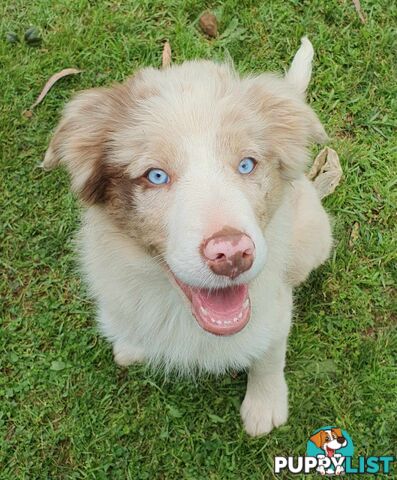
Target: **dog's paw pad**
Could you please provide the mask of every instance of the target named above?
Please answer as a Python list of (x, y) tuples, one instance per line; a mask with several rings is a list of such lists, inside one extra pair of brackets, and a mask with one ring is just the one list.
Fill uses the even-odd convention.
[(287, 390), (286, 386), (278, 391), (272, 392), (272, 395), (257, 395), (255, 396), (247, 394), (241, 406), (240, 412), (246, 432), (252, 436), (259, 436), (267, 434), (274, 428), (283, 425), (288, 420), (288, 407)]
[(114, 361), (120, 366), (126, 367), (133, 364), (143, 362), (145, 357), (143, 349), (140, 348), (135, 346), (134, 350), (121, 349), (113, 348), (114, 357)]

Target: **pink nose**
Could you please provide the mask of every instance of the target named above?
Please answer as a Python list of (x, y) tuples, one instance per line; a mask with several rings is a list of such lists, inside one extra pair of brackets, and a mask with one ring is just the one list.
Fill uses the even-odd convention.
[(232, 278), (233, 279), (250, 268), (253, 264), (255, 251), (255, 246), (250, 237), (240, 231), (233, 229), (224, 229), (204, 241), (201, 251), (203, 257), (210, 268), (214, 273)]

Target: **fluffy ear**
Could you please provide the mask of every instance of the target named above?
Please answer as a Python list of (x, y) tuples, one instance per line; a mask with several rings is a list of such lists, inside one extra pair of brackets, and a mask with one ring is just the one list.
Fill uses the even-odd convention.
[(48, 170), (53, 168), (59, 164), (65, 165), (71, 176), (72, 189), (87, 204), (97, 203), (103, 201), (106, 190), (106, 184), (111, 175), (111, 166), (105, 161), (108, 154), (110, 136), (125, 108), (125, 100), (128, 90), (125, 84), (110, 88), (101, 88), (88, 90), (79, 94), (65, 107), (62, 118), (56, 130), (45, 155), (42, 167)]
[(302, 97), (294, 92), (286, 81), (274, 75), (264, 74), (252, 79), (248, 79), (248, 97), (247, 102), (260, 116), (263, 129), (263, 135), (267, 150), (268, 159), (277, 161), (283, 178), (287, 180), (292, 180), (299, 177), (304, 170), (308, 159), (308, 147), (313, 142), (322, 143), (328, 138), (322, 125), (314, 111), (307, 105)]
[(318, 448), (321, 448), (323, 444), (324, 446), (325, 440), (325, 432), (322, 430), (319, 431), (319, 432), (311, 436), (310, 439)]
[(297, 93), (304, 95), (306, 91), (310, 81), (312, 70), (312, 62), (314, 54), (313, 46), (307, 37), (303, 37), (301, 40), (301, 46), (295, 55), (288, 71), (285, 76), (286, 81), (295, 89)]

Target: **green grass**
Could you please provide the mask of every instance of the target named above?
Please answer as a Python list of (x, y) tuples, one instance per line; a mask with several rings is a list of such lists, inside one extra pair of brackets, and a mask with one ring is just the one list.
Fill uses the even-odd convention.
[[(396, 312), (393, 296), (396, 279), (396, 161), (395, 132), (396, 96), (395, 67), (397, 6), (393, 1), (362, 0), (368, 23), (361, 25), (351, 1), (323, 0), (233, 1), (218, 2), (182, 1), (139, 1), (39, 0), (34, 2), (3, 0), (0, 5), (1, 179), (0, 479), (273, 479), (272, 467), (274, 455), (302, 455), (311, 430), (327, 424), (336, 424), (347, 430), (355, 442), (357, 455), (396, 455), (397, 355)], [(63, 106), (75, 91), (122, 80), (143, 65), (159, 66), (163, 40), (170, 39), (174, 62), (197, 57), (220, 59), (230, 54), (240, 71), (282, 70), (290, 61), (304, 33), (310, 36), (317, 53), (310, 99), (331, 138), (329, 145), (338, 150), (344, 170), (343, 184), (324, 203), (334, 218), (335, 248), (332, 258), (296, 294), (295, 322), (290, 337), (286, 374), (290, 390), (290, 417), (287, 425), (260, 439), (248, 439), (241, 426), (238, 411), (245, 390), (245, 375), (217, 379), (210, 377), (194, 381), (165, 379), (138, 366), (123, 370), (113, 364), (110, 346), (97, 335), (94, 311), (77, 274), (72, 239), (78, 223), (79, 207), (68, 189), (68, 179), (64, 171), (45, 173), (38, 167)], [(64, 67), (80, 67), (85, 73), (59, 81), (29, 120), (20, 115), (33, 102), (48, 77)], [(205, 8), (213, 8), (219, 16), (221, 37), (210, 42), (197, 29), (198, 17)], [(6, 31), (16, 31), (21, 37), (30, 24), (40, 28), (44, 41), (39, 49), (5, 42)], [(357, 239), (349, 238), (355, 221), (359, 224)]]

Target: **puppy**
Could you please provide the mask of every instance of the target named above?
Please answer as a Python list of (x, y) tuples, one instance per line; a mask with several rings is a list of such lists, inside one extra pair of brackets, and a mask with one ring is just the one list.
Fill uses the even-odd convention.
[(115, 361), (124, 366), (141, 361), (190, 374), (206, 371), (219, 374), (231, 369), (249, 369), (248, 384), (241, 412), (246, 431), (253, 436), (267, 433), (287, 421), (287, 387), (284, 377), (285, 354), (292, 309), (292, 288), (304, 280), (311, 271), (327, 259), (332, 244), (329, 220), (312, 185), (304, 176), (310, 142), (322, 142), (326, 136), (320, 121), (303, 99), (310, 79), (313, 48), (305, 37), (285, 77), (272, 74), (240, 77), (231, 66), (207, 61), (190, 61), (165, 69), (144, 68), (121, 85), (89, 90), (77, 95), (65, 108), (62, 119), (48, 148), (43, 165), (46, 170), (62, 163), (70, 173), (72, 188), (85, 206), (79, 239), (81, 262), (89, 288), (98, 305), (98, 321), (102, 332), (113, 345)]
[[(318, 455), (317, 458), (332, 457), (338, 457), (342, 456), (338, 453), (334, 453), (338, 450), (346, 446), (347, 442), (346, 438), (344, 437), (340, 428), (332, 428), (328, 430), (321, 430), (312, 436), (311, 435), (310, 439), (316, 446), (324, 451), (324, 455)], [(334, 471), (331, 467), (326, 471), (324, 466), (319, 466), (317, 469), (321, 475), (329, 474), (333, 474), (340, 475), (344, 472), (344, 466), (338, 465)]]

